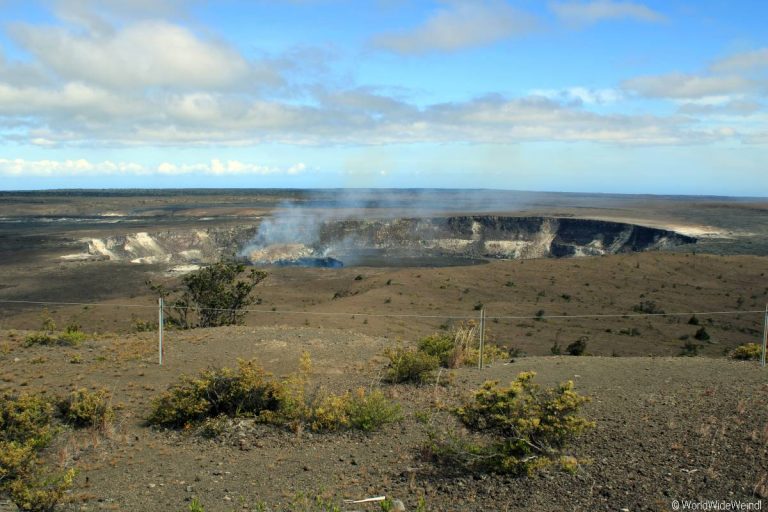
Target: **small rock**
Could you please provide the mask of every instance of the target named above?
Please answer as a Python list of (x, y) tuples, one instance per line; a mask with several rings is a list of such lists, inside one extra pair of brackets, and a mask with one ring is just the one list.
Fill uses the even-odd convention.
[(153, 483), (149, 483), (151, 484), (148, 484), (148, 488), (155, 488), (156, 486), (157, 485)]
[(231, 501), (232, 499), (232, 498), (228, 496), (224, 496), (224, 501)]
[(187, 490), (185, 491), (190, 493), (194, 491), (194, 487), (191, 485), (187, 485), (185, 489)]
[(392, 512), (405, 512), (406, 510), (404, 504), (401, 500), (393, 500), (392, 505)]

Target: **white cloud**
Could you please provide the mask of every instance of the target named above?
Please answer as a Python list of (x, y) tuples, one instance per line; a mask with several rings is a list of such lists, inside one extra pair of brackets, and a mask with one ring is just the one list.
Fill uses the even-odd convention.
[(768, 48), (761, 48), (756, 50), (735, 54), (730, 56), (716, 61), (710, 66), (710, 71), (721, 73), (746, 72), (768, 68)]
[(22, 25), (15, 25), (11, 32), (18, 41), (43, 64), (66, 80), (95, 84), (114, 89), (157, 86), (187, 88), (227, 88), (251, 78), (274, 83), (279, 78), (265, 69), (255, 69), (237, 52), (220, 42), (202, 40), (183, 27), (162, 21), (147, 21), (130, 24), (114, 32), (102, 33), (91, 32), (75, 33), (63, 28)]
[(678, 112), (689, 115), (706, 116), (749, 116), (759, 111), (764, 107), (759, 103), (754, 101), (744, 100), (731, 100), (730, 98), (724, 101), (706, 102), (698, 101), (686, 102), (680, 105)]
[(493, 1), (462, 1), (450, 2), (448, 6), (439, 9), (420, 26), (408, 31), (383, 34), (374, 38), (373, 45), (401, 54), (416, 54), (434, 51), (456, 51), (464, 48), (487, 45), (510, 37), (528, 32), (536, 25), (532, 16), (516, 9), (499, 0)]
[(92, 162), (86, 159), (52, 160), (47, 159), (43, 160), (8, 159), (0, 158), (0, 175), (19, 177), (56, 177), (79, 176), (128, 175), (147, 175), (151, 174), (172, 175), (201, 174), (218, 176), (235, 175), (264, 175), (279, 174), (294, 175), (303, 172), (307, 169), (305, 163), (298, 163), (286, 168), (266, 166), (235, 160), (222, 161), (218, 159), (214, 159), (207, 163), (179, 164), (164, 162), (154, 167), (132, 162), (116, 162), (110, 161)]
[(693, 99), (746, 93), (755, 89), (755, 84), (750, 80), (737, 75), (717, 76), (700, 75), (677, 73), (638, 77), (627, 80), (621, 84), (624, 89), (646, 97), (681, 99)]
[(541, 96), (549, 99), (561, 101), (573, 101), (589, 105), (594, 104), (608, 104), (617, 102), (622, 100), (624, 96), (621, 90), (606, 88), (598, 89), (575, 86), (563, 89), (534, 89), (528, 93), (533, 96)]
[(549, 6), (553, 13), (559, 18), (566, 23), (579, 26), (594, 24), (604, 20), (619, 19), (632, 19), (645, 22), (661, 22), (666, 19), (663, 15), (641, 4), (628, 1), (596, 0), (584, 2), (551, 2)]

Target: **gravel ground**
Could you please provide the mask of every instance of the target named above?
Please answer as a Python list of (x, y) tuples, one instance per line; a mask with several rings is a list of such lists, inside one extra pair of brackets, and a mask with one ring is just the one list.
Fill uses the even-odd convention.
[[(382, 350), (393, 341), (334, 329), (271, 327), (236, 327), (169, 333), (166, 366), (156, 366), (153, 334), (101, 338), (77, 348), (20, 346), (23, 333), (0, 332), (0, 387), (5, 391), (63, 393), (75, 387), (107, 387), (120, 407), (115, 432), (105, 435), (89, 432), (64, 432), (50, 452), (51, 461), (73, 463), (79, 471), (67, 510), (184, 510), (194, 495), (208, 511), (253, 510), (261, 500), (282, 511), (298, 493), (321, 495), (336, 500), (382, 495), (400, 498), (411, 511), (423, 495), (431, 511), (672, 510), (673, 500), (739, 500), (753, 503), (768, 498), (758, 484), (768, 473), (768, 374), (754, 363), (711, 358), (587, 357), (528, 357), (482, 370), (464, 369), (453, 371), (452, 384), (446, 387), (385, 386), (385, 391), (403, 407), (404, 419), (375, 433), (312, 434), (236, 421), (221, 438), (209, 441), (193, 434), (150, 429), (143, 424), (151, 399), (184, 373), (192, 374), (208, 366), (233, 366), (238, 358), (257, 357), (268, 371), (281, 375), (295, 370), (300, 352), (308, 349), (314, 362), (313, 384), (337, 391), (377, 383), (383, 363)], [(528, 478), (464, 474), (426, 462), (420, 454), (427, 428), (419, 419), (431, 411), (436, 399), (445, 404), (456, 403), (488, 378), (508, 383), (520, 371), (536, 370), (538, 383), (545, 385), (573, 379), (579, 392), (593, 398), (583, 411), (597, 426), (574, 443), (571, 451), (585, 462), (575, 474), (552, 469)], [(355, 505), (343, 510), (377, 510)], [(0, 510), (14, 510), (6, 502)], [(445, 424), (436, 416), (438, 429)]]

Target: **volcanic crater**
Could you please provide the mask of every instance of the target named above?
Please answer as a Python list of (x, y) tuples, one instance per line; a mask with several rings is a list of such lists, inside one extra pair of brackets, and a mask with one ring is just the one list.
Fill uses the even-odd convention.
[(213, 262), (222, 256), (236, 254), (252, 265), (292, 265), (325, 267), (356, 266), (449, 266), (483, 262), (493, 259), (518, 259), (580, 257), (633, 252), (670, 249), (680, 245), (695, 243), (697, 239), (673, 231), (627, 223), (575, 218), (467, 215), (463, 216), (367, 219), (351, 218), (318, 220), (307, 215), (300, 221), (282, 222), (278, 219), (267, 219), (260, 223), (202, 229), (141, 232), (101, 238), (82, 239), (85, 246), (80, 257), (141, 263), (202, 264)]

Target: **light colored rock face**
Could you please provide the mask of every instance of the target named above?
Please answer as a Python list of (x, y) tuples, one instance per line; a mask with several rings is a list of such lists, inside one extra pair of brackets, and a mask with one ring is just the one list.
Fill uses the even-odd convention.
[[(205, 230), (197, 229), (156, 232), (141, 232), (115, 236), (102, 239), (94, 238), (81, 240), (86, 245), (84, 253), (95, 259), (106, 259), (116, 261), (127, 261), (138, 264), (204, 264), (216, 261), (223, 255), (233, 253), (255, 233), (257, 227), (251, 226)], [(75, 259), (73, 255), (66, 255), (62, 259)]]
[(330, 258), (360, 262), (362, 255), (375, 255), (380, 258), (436, 257), (523, 259), (550, 257), (582, 257), (633, 251), (665, 249), (696, 240), (669, 231), (615, 222), (564, 218), (470, 216), (440, 218), (394, 219), (353, 219), (316, 222), (309, 228), (297, 225), (294, 242), (290, 228), (280, 229), (280, 241), (268, 242), (256, 226), (250, 225), (202, 230), (194, 229), (151, 233), (141, 232), (101, 239), (86, 239), (87, 251), (66, 257), (73, 259), (86, 259), (85, 255), (97, 258), (131, 262), (139, 264), (203, 264), (213, 262), (225, 255), (236, 254), (257, 264), (270, 264), (307, 258)]
[(250, 261), (268, 264), (275, 263), (280, 261), (291, 260), (307, 257), (312, 257), (314, 253), (313, 249), (303, 244), (274, 244), (261, 249), (257, 249), (250, 252), (247, 256)]

